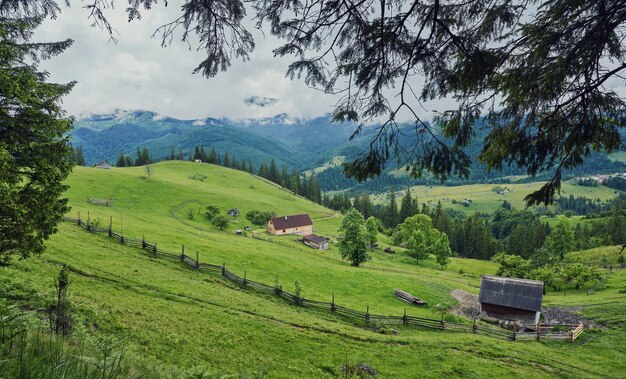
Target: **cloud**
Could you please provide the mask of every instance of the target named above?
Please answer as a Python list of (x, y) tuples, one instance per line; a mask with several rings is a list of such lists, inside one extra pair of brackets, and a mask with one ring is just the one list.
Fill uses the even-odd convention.
[(251, 96), (244, 99), (244, 103), (248, 105), (262, 107), (267, 107), (275, 104), (280, 100), (276, 98), (257, 96)]
[[(179, 41), (180, 35), (175, 37), (171, 46), (162, 49), (159, 37), (152, 38), (154, 30), (179, 16), (180, 7), (155, 5), (152, 10), (143, 12), (143, 19), (128, 23), (123, 4), (108, 10), (107, 16), (117, 30), (117, 43), (112, 42), (106, 32), (91, 25), (88, 12), (80, 6), (82, 2), (75, 1), (73, 8), (64, 8), (57, 19), (45, 21), (35, 34), (34, 41), (74, 39), (74, 45), (63, 54), (42, 63), (42, 67), (51, 73), (51, 81), (62, 82), (77, 81), (75, 88), (64, 100), (64, 107), (72, 115), (109, 113), (118, 108), (129, 109), (144, 109), (181, 119), (202, 119), (208, 117), (237, 119), (262, 118), (284, 113), (300, 118), (320, 116), (332, 112), (338, 97), (307, 87), (301, 79), (291, 80), (284, 75), (292, 58), (275, 57), (272, 51), (282, 43), (268, 33), (264, 34), (253, 27), (249, 27), (255, 38), (256, 48), (248, 62), (234, 61), (227, 72), (219, 73), (217, 77), (208, 79), (191, 72), (204, 57), (202, 52)], [(391, 100), (396, 94), (389, 92)]]

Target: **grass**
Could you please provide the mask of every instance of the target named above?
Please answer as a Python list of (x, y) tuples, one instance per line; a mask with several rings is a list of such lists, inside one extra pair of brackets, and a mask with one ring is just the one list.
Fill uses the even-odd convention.
[[(423, 185), (411, 187), (412, 196), (417, 196), (419, 203), (425, 203), (432, 207), (436, 206), (438, 201), (441, 201), (444, 207), (470, 214), (477, 212), (491, 213), (502, 208), (502, 203), (506, 200), (518, 209), (525, 209), (524, 197), (540, 188), (545, 183), (541, 182), (533, 182), (529, 183), (503, 184), (475, 184), (460, 186), (429, 186)], [(562, 183), (560, 196), (567, 196), (571, 194), (576, 197), (581, 196), (593, 199), (598, 198), (603, 201), (613, 199), (616, 195), (614, 190), (604, 186), (592, 187), (580, 186), (570, 181)], [(387, 203), (387, 194), (371, 196), (374, 204)], [(509, 192), (498, 194), (492, 190), (497, 186), (509, 189)], [(465, 199), (472, 200), (468, 207), (462, 204)], [(458, 204), (452, 204), (454, 199)]]
[[(143, 251), (116, 243), (104, 236), (87, 233), (75, 225), (64, 223), (47, 244), (48, 249), (41, 258), (21, 261), (0, 270), (0, 294), (25, 309), (36, 309), (51, 296), (51, 284), (62, 263), (72, 267), (72, 294), (80, 324), (86, 333), (110, 337), (123, 342), (138, 367), (154, 367), (154, 376), (180, 377), (202, 369), (212, 375), (255, 375), (263, 373), (270, 378), (333, 377), (344, 362), (361, 362), (376, 369), (382, 377), (591, 377), (617, 377), (624, 371), (625, 333), (621, 317), (611, 312), (624, 310), (626, 295), (617, 292), (626, 281), (622, 272), (611, 275), (608, 287), (588, 295), (583, 291), (547, 295), (547, 305), (582, 305), (584, 315), (605, 320), (612, 327), (594, 334), (586, 333), (579, 343), (531, 342), (514, 343), (466, 333), (444, 332), (398, 327), (400, 335), (383, 335), (325, 313), (296, 307), (276, 298), (241, 289), (217, 276), (191, 271), (180, 264), (150, 257)], [(290, 236), (279, 238), (283, 245), (234, 235), (234, 229), (248, 224), (239, 217), (225, 232), (216, 230), (199, 214), (186, 225), (174, 218), (171, 211), (190, 200), (189, 208), (215, 203), (224, 210), (237, 206), (243, 214), (252, 209), (270, 209), (280, 214), (311, 213), (317, 233), (334, 236), (341, 219), (339, 215), (249, 175), (220, 167), (182, 162), (154, 164), (154, 174), (148, 179), (140, 168), (104, 170), (78, 168), (68, 181), (71, 187), (67, 194), (75, 216), (78, 211), (105, 226), (112, 215), (114, 229), (130, 236), (144, 236), (162, 248), (179, 251), (183, 243), (188, 256), (198, 251), (201, 261), (222, 264), (240, 275), (245, 271), (248, 278), (273, 285), (277, 276), (285, 289), (292, 291), (295, 279), (301, 283), (306, 298), (328, 302), (333, 291), (338, 304), (375, 313), (401, 315), (406, 305), (393, 296), (393, 288), (401, 288), (429, 302), (428, 308), (407, 307), (409, 315), (440, 317), (434, 306), (439, 303), (455, 303), (449, 292), (455, 288), (477, 293), (481, 274), (495, 274), (495, 263), (455, 258), (446, 270), (437, 269), (433, 257), (418, 266), (404, 254), (388, 255), (378, 251), (372, 252), (372, 260), (359, 269), (341, 261), (336, 246), (327, 251), (306, 250)], [(112, 207), (95, 206), (85, 201), (90, 197), (112, 200)], [(188, 178), (195, 173), (206, 176), (204, 182)], [(182, 218), (187, 212), (184, 206), (174, 213)]]

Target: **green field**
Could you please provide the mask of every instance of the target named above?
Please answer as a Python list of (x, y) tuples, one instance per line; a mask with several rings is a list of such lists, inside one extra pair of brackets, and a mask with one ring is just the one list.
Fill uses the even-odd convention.
[[(545, 183), (541, 182), (533, 182), (529, 183), (507, 184), (475, 184), (460, 186), (434, 186), (418, 185), (410, 188), (412, 196), (417, 196), (419, 203), (425, 203), (430, 206), (436, 206), (440, 200), (444, 207), (470, 214), (477, 212), (491, 213), (502, 208), (502, 204), (506, 199), (515, 209), (522, 209), (526, 207), (524, 197), (540, 188)], [(592, 187), (580, 186), (568, 181), (562, 184), (560, 196), (582, 196), (592, 199), (609, 200), (618, 195), (614, 190), (604, 186)], [(388, 202), (388, 197), (385, 193), (371, 196), (373, 204), (379, 204)], [(508, 190), (499, 194), (492, 190), (497, 186)], [(471, 200), (468, 207), (462, 204), (465, 199)]]
[[(241, 289), (217, 275), (198, 273), (178, 263), (152, 257), (140, 249), (123, 246), (100, 234), (90, 234), (77, 226), (63, 222), (58, 233), (47, 242), (47, 251), (39, 258), (22, 261), (0, 269), (0, 293), (25, 293), (10, 299), (25, 309), (39, 309), (52, 292), (52, 281), (62, 263), (72, 266), (72, 297), (80, 320), (78, 335), (110, 336), (122, 341), (132, 362), (164, 377), (177, 377), (205, 368), (214, 375), (254, 375), (261, 372), (268, 378), (333, 377), (343, 361), (361, 362), (376, 369), (381, 377), (405, 378), (410, 377), (620, 377), (624, 374), (626, 294), (617, 292), (626, 284), (625, 270), (611, 274), (606, 287), (589, 294), (584, 290), (547, 294), (545, 305), (583, 306), (581, 314), (606, 323), (608, 327), (585, 333), (576, 343), (545, 341), (511, 342), (468, 333), (434, 331), (396, 326), (398, 335), (384, 335), (331, 314), (298, 307), (276, 298)], [(205, 204), (216, 204), (224, 211), (236, 206), (243, 214), (252, 209), (273, 210), (279, 215), (310, 213), (318, 234), (336, 236), (341, 216), (248, 174), (216, 166), (183, 162), (167, 162), (154, 165), (154, 173), (148, 178), (142, 168), (102, 170), (77, 167), (68, 181), (72, 217), (88, 218), (99, 226), (107, 226), (111, 217), (114, 231), (156, 242), (160, 248), (178, 252), (184, 243), (187, 255), (199, 254), (200, 262), (225, 263), (228, 270), (271, 285), (277, 278), (285, 290), (293, 291), (295, 279), (300, 282), (305, 298), (329, 302), (333, 293), (337, 304), (364, 311), (368, 305), (372, 313), (401, 315), (406, 307), (409, 315), (438, 318), (437, 304), (456, 304), (450, 292), (456, 288), (477, 294), (481, 275), (496, 273), (495, 263), (455, 258), (445, 271), (438, 269), (432, 257), (419, 265), (401, 252), (391, 256), (374, 250), (371, 261), (358, 269), (341, 260), (336, 245), (323, 252), (305, 248), (290, 236), (264, 241), (235, 235), (234, 230), (249, 224), (242, 216), (224, 231), (213, 229), (201, 212)], [(393, 288), (401, 288), (429, 302), (427, 307), (408, 307), (393, 296)], [(113, 206), (97, 206), (86, 201), (92, 199), (111, 200)], [(595, 252), (579, 253), (593, 258)], [(390, 241), (381, 240), (383, 248)]]

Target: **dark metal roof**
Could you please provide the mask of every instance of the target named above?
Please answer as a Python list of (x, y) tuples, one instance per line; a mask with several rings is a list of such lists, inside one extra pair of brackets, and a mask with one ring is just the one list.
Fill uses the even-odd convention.
[(285, 216), (273, 218), (272, 217), (271, 221), (275, 229), (286, 229), (304, 226), (312, 225), (311, 217), (307, 214), (298, 214), (300, 215)]
[(483, 275), (481, 285), (479, 300), (482, 303), (492, 304), (514, 308), (533, 311), (541, 311), (541, 307), (543, 294), (543, 282), (532, 280), (513, 278), (508, 278), (493, 276)]
[(308, 241), (313, 242), (319, 244), (325, 243), (329, 241), (327, 238), (320, 236), (314, 235), (316, 234), (310, 234), (312, 235), (307, 235), (302, 238), (306, 241)]

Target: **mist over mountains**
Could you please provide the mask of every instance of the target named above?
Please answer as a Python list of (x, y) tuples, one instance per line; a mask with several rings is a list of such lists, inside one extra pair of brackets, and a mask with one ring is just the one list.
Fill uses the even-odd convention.
[[(256, 168), (262, 163), (274, 159), (279, 166), (285, 165), (292, 169), (305, 171), (324, 165), (337, 156), (342, 156), (349, 160), (367, 149), (376, 127), (364, 128), (360, 136), (349, 140), (357, 125), (350, 123), (332, 123), (330, 115), (307, 119), (298, 118), (283, 114), (265, 118), (235, 120), (208, 117), (203, 119), (181, 120), (143, 110), (128, 111), (117, 110), (109, 114), (102, 114), (83, 116), (78, 119), (71, 134), (72, 145), (82, 147), (87, 165), (106, 160), (113, 163), (120, 152), (134, 157), (137, 148), (147, 148), (155, 161), (169, 156), (173, 147), (176, 155), (180, 153), (187, 159), (195, 146), (215, 147), (220, 154), (227, 152), (238, 160), (251, 160)], [(354, 192), (364, 190), (376, 192), (414, 184), (439, 183), (431, 178), (412, 179), (402, 173), (396, 161), (390, 161), (384, 174), (380, 177), (362, 183), (343, 177), (342, 167), (329, 167), (317, 175), (323, 191), (350, 189)], [(459, 184), (483, 182), (506, 182), (510, 176), (525, 175), (524, 171), (516, 167), (506, 167), (499, 171), (488, 172), (476, 159), (482, 147), (481, 131), (465, 151), (473, 161), (472, 174), (468, 180), (450, 178), (448, 184)], [(582, 166), (565, 173), (565, 177), (602, 173), (625, 172), (626, 164), (609, 159), (605, 154), (592, 154)], [(411, 146), (417, 142), (417, 136), (407, 124), (400, 136), (400, 145)], [(548, 177), (547, 173), (537, 178), (544, 179)]]

